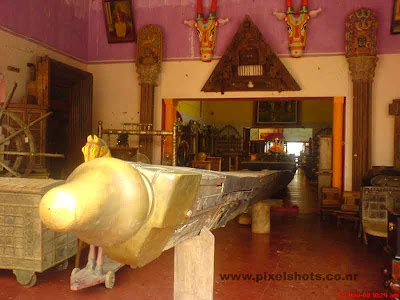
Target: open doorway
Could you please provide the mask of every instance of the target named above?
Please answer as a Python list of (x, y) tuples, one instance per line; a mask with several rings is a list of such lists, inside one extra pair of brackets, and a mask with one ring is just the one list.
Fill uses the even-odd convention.
[[(210, 155), (220, 156), (221, 152), (216, 149), (218, 141), (224, 140), (218, 137), (218, 131), (228, 129), (232, 140), (223, 141), (230, 144), (229, 149), (234, 148), (236, 136), (240, 135), (240, 154), (238, 158), (239, 162), (244, 159), (251, 159), (252, 154), (259, 154), (268, 151), (269, 145), (265, 143), (264, 137), (271, 132), (280, 132), (285, 138), (285, 151), (294, 157), (303, 176), (307, 176), (308, 181), (318, 186), (318, 135), (330, 135), (335, 149), (332, 153), (331, 162), (332, 167), (330, 184), (343, 190), (343, 159), (344, 147), (343, 138), (345, 97), (316, 97), (312, 98), (286, 98), (244, 99), (173, 99), (175, 121), (178, 117), (186, 125), (192, 122), (203, 128), (204, 133), (207, 126), (213, 130), (208, 130), (207, 134), (215, 133), (214, 141), (209, 141), (204, 137), (197, 146), (197, 151), (203, 150), (210, 151)], [(260, 114), (260, 107), (273, 107), (276, 112), (290, 111), (296, 114), (296, 119), (291, 116), (274, 116), (278, 123)], [(194, 160), (196, 149), (188, 146), (188, 150)], [(214, 149), (206, 148), (200, 149), (201, 145), (212, 145)], [(296, 100), (296, 111), (289, 103)], [(163, 112), (165, 113), (169, 110), (164, 106)], [(230, 162), (233, 167), (235, 158)], [(336, 109), (338, 102), (341, 109)]]

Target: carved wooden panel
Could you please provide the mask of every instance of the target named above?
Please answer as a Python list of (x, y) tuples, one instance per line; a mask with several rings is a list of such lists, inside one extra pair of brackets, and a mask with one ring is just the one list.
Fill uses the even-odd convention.
[(346, 23), (346, 57), (359, 56), (376, 56), (376, 32), (378, 24), (376, 17), (375, 12), (370, 9), (363, 8), (356, 11), (349, 16), (349, 19)]
[(270, 47), (263, 39), (262, 35), (248, 15), (245, 19), (236, 33), (232, 42), (219, 62), (208, 80), (201, 91), (208, 92), (243, 91), (296, 91), (301, 90), (299, 86), (283, 64)]

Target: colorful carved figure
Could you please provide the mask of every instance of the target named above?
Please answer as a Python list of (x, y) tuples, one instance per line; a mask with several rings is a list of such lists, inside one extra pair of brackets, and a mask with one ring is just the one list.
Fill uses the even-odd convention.
[(362, 8), (353, 13), (349, 17), (349, 19), (346, 23), (346, 57), (371, 56), (376, 56), (376, 33), (378, 24), (376, 18), (375, 12), (370, 9)]
[(305, 48), (307, 33), (307, 23), (309, 18), (315, 17), (323, 10), (320, 8), (316, 10), (308, 11), (308, 0), (302, 0), (302, 5), (300, 10), (297, 14), (294, 10), (292, 4), (292, 0), (286, 0), (287, 9), (286, 13), (278, 12), (274, 11), (273, 13), (277, 18), (279, 20), (285, 20), (288, 26), (289, 43), (289, 47), (291, 56), (297, 58), (302, 56)]
[(192, 28), (195, 26), (199, 37), (200, 47), (201, 61), (206, 62), (210, 62), (212, 58), (215, 45), (217, 31), (217, 27), (225, 25), (229, 20), (228, 18), (224, 19), (219, 19), (217, 20), (216, 16), (217, 0), (213, 0), (212, 3), (208, 19), (204, 19), (202, 0), (197, 0), (197, 20), (185, 20), (184, 23), (185, 24)]
[[(85, 162), (91, 161), (96, 158), (105, 157), (111, 157), (111, 153), (105, 141), (99, 138), (95, 135), (92, 137), (90, 134), (87, 138), (87, 143), (82, 149), (83, 154)], [(86, 266), (86, 270), (93, 272), (98, 275), (103, 274), (103, 252), (102, 247), (98, 247), (97, 261), (96, 258), (95, 245), (90, 245), (90, 248), (88, 258), (88, 262)], [(80, 244), (78, 249), (82, 249), (82, 245)], [(80, 256), (80, 250), (78, 254)]]

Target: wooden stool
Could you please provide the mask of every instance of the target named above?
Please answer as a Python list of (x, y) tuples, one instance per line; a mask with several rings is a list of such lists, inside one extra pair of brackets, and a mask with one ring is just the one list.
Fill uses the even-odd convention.
[(255, 204), (252, 209), (252, 232), (254, 233), (265, 234), (270, 233), (270, 207), (271, 207), (268, 203), (268, 201), (260, 201)]

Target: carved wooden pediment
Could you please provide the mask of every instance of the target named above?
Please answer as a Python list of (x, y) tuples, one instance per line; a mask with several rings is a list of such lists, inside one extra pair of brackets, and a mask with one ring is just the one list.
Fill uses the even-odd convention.
[(249, 16), (246, 16), (244, 21), (235, 35), (233, 40), (201, 91), (208, 92), (243, 91), (299, 91), (300, 87), (293, 78), (286, 68), (267, 43), (263, 39), (262, 35)]

